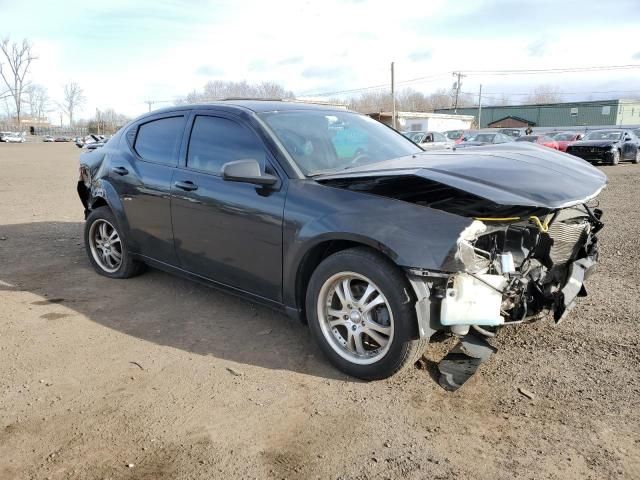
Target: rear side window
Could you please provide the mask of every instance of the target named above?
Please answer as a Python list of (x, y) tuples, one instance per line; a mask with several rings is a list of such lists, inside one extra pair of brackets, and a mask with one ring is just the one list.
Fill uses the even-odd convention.
[(203, 116), (196, 116), (192, 129), (187, 158), (187, 167), (212, 173), (219, 174), (223, 165), (231, 161), (246, 159), (256, 159), (263, 167), (265, 164), (265, 151), (263, 143), (252, 130), (231, 120), (219, 117)]
[(177, 164), (178, 151), (183, 132), (184, 122), (184, 116), (178, 116), (159, 119), (140, 125), (138, 131), (135, 142), (134, 149), (142, 159), (173, 166)]

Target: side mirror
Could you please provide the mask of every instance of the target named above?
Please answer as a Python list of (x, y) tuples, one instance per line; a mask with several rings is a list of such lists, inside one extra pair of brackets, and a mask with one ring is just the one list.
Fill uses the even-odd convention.
[(242, 182), (265, 186), (270, 186), (276, 184), (278, 180), (278, 177), (268, 174), (263, 174), (257, 160), (253, 159), (248, 159), (244, 160), (239, 160), (226, 163), (221, 168), (222, 178), (227, 181)]

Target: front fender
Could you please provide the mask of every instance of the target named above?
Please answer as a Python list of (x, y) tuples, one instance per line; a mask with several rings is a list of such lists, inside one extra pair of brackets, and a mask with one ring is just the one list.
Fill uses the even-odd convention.
[(450, 269), (460, 233), (472, 223), (471, 219), (390, 198), (326, 186), (309, 180), (291, 181), (286, 201), (284, 220), (283, 297), (287, 306), (296, 306), (295, 288), (299, 267), (307, 253), (320, 243), (332, 240), (347, 240), (370, 246), (384, 254), (399, 266), (440, 271)]

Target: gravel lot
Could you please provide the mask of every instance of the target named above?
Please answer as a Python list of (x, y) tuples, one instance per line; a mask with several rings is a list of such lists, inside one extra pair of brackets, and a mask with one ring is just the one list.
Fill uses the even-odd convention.
[(452, 341), (432, 345), (422, 369), (414, 368), (388, 381), (365, 383), (346, 377), (329, 366), (312, 343), (307, 328), (263, 307), (154, 270), (132, 280), (111, 280), (97, 275), (90, 267), (82, 245), (83, 210), (75, 192), (79, 150), (72, 144), (0, 144), (0, 479), (204, 479), (219, 478), (600, 479), (640, 479), (640, 299), (640, 209), (640, 165), (603, 166), (611, 182), (601, 197), (606, 226), (601, 235), (601, 266), (587, 286), (590, 293), (560, 326), (548, 321), (503, 332), (493, 343), (500, 349), (461, 390), (448, 394), (433, 379), (435, 363)]

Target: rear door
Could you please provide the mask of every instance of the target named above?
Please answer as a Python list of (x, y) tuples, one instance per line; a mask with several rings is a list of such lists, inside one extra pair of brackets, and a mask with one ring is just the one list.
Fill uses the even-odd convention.
[[(173, 178), (171, 207), (176, 250), (183, 269), (196, 274), (277, 302), (281, 302), (282, 264), (282, 231), (286, 184), (284, 175), (276, 169), (273, 158), (253, 128), (234, 115), (209, 110), (195, 113), (189, 123), (190, 135), (187, 152)], [(259, 162), (263, 171), (277, 176), (281, 179), (275, 186), (269, 187), (223, 180), (220, 169), (226, 162), (253, 158)]]
[(128, 154), (111, 158), (109, 175), (111, 182), (121, 199), (128, 223), (131, 237), (130, 242), (132, 251), (163, 262), (175, 265), (177, 260), (173, 243), (173, 235), (171, 223), (170, 200), (171, 182), (174, 170), (177, 165), (186, 122), (185, 113), (174, 113), (147, 117), (141, 122), (130, 127), (123, 140), (128, 143)]

